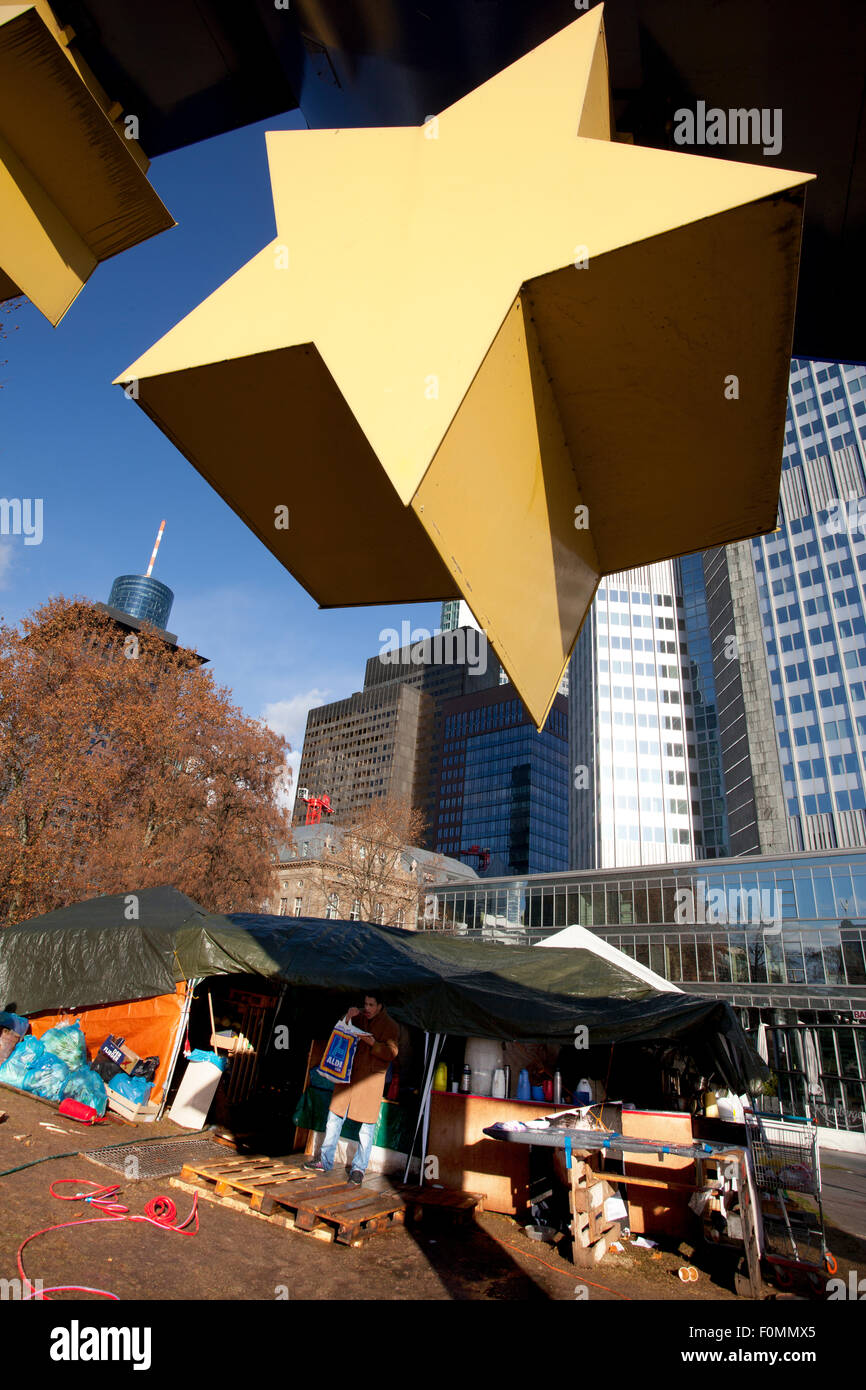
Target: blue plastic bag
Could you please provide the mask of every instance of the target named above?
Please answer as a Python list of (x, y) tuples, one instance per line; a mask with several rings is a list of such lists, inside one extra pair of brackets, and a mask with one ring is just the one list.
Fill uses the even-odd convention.
[(153, 1086), (144, 1077), (132, 1077), (120, 1071), (110, 1082), (110, 1089), (124, 1098), (136, 1104), (147, 1104)]
[(48, 1051), (44, 1051), (28, 1070), (21, 1084), (22, 1089), (45, 1099), (55, 1101), (60, 1100), (70, 1073), (68, 1066), (58, 1057)]
[(107, 1109), (107, 1097), (105, 1084), (101, 1076), (85, 1065), (71, 1072), (63, 1091), (63, 1098), (69, 1097), (93, 1108), (101, 1119)]
[(0, 1028), (5, 1028), (17, 1032), (19, 1036), (24, 1036), (29, 1031), (29, 1020), (25, 1017), (10, 1012), (0, 1011)]
[(42, 1036), (42, 1041), (46, 1050), (60, 1059), (72, 1070), (87, 1064), (88, 1060), (85, 1037), (80, 1025), (77, 1021), (70, 1025), (59, 1024), (46, 1031)]
[(28, 1071), (44, 1054), (44, 1046), (41, 1040), (29, 1034), (19, 1042), (12, 1053), (0, 1067), (0, 1082), (20, 1088)]
[(220, 1054), (215, 1052), (201, 1049), (194, 1049), (184, 1058), (188, 1062), (207, 1062), (221, 1070), (225, 1070), (228, 1064), (228, 1059)]

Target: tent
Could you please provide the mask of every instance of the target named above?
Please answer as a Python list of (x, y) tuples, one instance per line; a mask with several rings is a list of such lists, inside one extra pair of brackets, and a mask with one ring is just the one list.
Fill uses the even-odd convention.
[[(249, 914), (210, 914), (169, 885), (75, 904), (0, 932), (0, 1005), (29, 1015), (79, 1010), (87, 1034), (90, 1011), (121, 1006), (130, 1021), (136, 1017), (135, 1001), (172, 999), (172, 1028), (165, 1031), (161, 1056), (176, 1055), (194, 980), (238, 972), (284, 982), (290, 1001), (300, 1002), (309, 991), (357, 998), (359, 992), (376, 987), (388, 994), (390, 1014), (398, 1021), (440, 1038), (446, 1035), (532, 1041), (572, 1041), (577, 1025), (585, 1025), (596, 1045), (672, 1042), (701, 1059), (700, 1066), (740, 1094), (770, 1074), (748, 1041), (732, 1008), (725, 1002), (655, 987), (629, 958), (609, 959), (597, 939), (564, 949), (498, 945), (429, 932), (414, 932), (365, 923)], [(127, 1040), (139, 1051), (131, 1030)]]
[(535, 944), (541, 947), (570, 948), (582, 948), (592, 951), (606, 960), (619, 964), (653, 987), (663, 992), (683, 993), (680, 987), (630, 957), (581, 925), (572, 925), (550, 935)]

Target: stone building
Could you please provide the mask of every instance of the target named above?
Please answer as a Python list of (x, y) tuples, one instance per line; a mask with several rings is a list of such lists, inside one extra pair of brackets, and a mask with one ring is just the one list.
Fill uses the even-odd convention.
[(396, 856), (393, 865), (384, 865), (365, 884), (350, 831), (330, 823), (295, 827), (292, 843), (280, 848), (270, 911), (278, 915), (373, 921), (380, 924), (415, 929), (423, 918), (429, 885), (434, 883), (471, 884), (478, 878), (473, 868), (448, 857), (419, 848), (408, 847)]

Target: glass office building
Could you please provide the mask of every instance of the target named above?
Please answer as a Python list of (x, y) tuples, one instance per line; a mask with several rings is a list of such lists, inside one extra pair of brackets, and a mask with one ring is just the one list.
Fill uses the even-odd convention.
[(451, 700), (445, 705), (440, 753), (435, 846), (438, 851), (456, 857), (470, 850), (481, 873), (534, 873), (566, 868), (568, 861), (568, 758), (567, 707), (564, 697), (557, 695), (543, 730), (539, 733), (510, 683)]
[[(683, 658), (692, 699), (692, 714), (687, 717), (687, 740), (690, 780), (694, 785), (693, 797), (699, 802), (700, 828), (695, 835), (696, 857), (716, 858), (725, 857), (729, 854), (725, 789), (719, 732), (718, 703), (707, 607), (707, 598), (702, 559), (699, 554), (681, 558), (676, 562), (682, 599), (686, 651)], [(688, 730), (688, 717), (693, 721), (693, 729)]]
[(691, 670), (687, 660), (685, 612), (674, 561), (609, 576), (600, 585), (569, 667), (572, 788), (570, 795), (570, 864), (579, 868), (624, 866), (696, 859), (703, 846), (702, 809), (695, 752)]
[(600, 587), (571, 664), (571, 731), (575, 784), (571, 797), (570, 864), (579, 868), (866, 846), (866, 390), (866, 367), (795, 360), (791, 369), (778, 520), (776, 532), (654, 567), (650, 585), (641, 570), (607, 578)]
[(866, 845), (866, 561), (866, 482), (863, 465), (866, 436), (866, 368), (798, 360), (793, 361), (787, 417), (778, 533), (751, 542), (775, 717), (790, 845), (794, 850)]
[(166, 630), (174, 599), (174, 593), (168, 586), (150, 576), (134, 575), (122, 575), (114, 580), (108, 602), (110, 606), (139, 620), (149, 622), (161, 630)]
[(600, 872), (594, 871), (482, 880), (471, 886), (436, 885), (425, 928), (514, 944), (532, 945), (569, 925), (580, 924), (689, 993), (702, 993), (725, 999), (741, 1011), (741, 1020), (779, 1078), (779, 1096), (786, 1112), (802, 1114), (811, 1101), (822, 1126), (863, 1133), (866, 1057), (866, 852), (837, 851), (821, 854), (718, 860)]

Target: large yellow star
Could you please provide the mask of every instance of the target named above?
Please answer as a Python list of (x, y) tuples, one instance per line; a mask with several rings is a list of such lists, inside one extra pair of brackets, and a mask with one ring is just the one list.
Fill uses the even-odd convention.
[(805, 174), (612, 143), (604, 34), (599, 6), (421, 128), (278, 133), (267, 136), (277, 238), (119, 377), (139, 403), (323, 607), (464, 596), (540, 727), (601, 576), (772, 529), (775, 525)]

